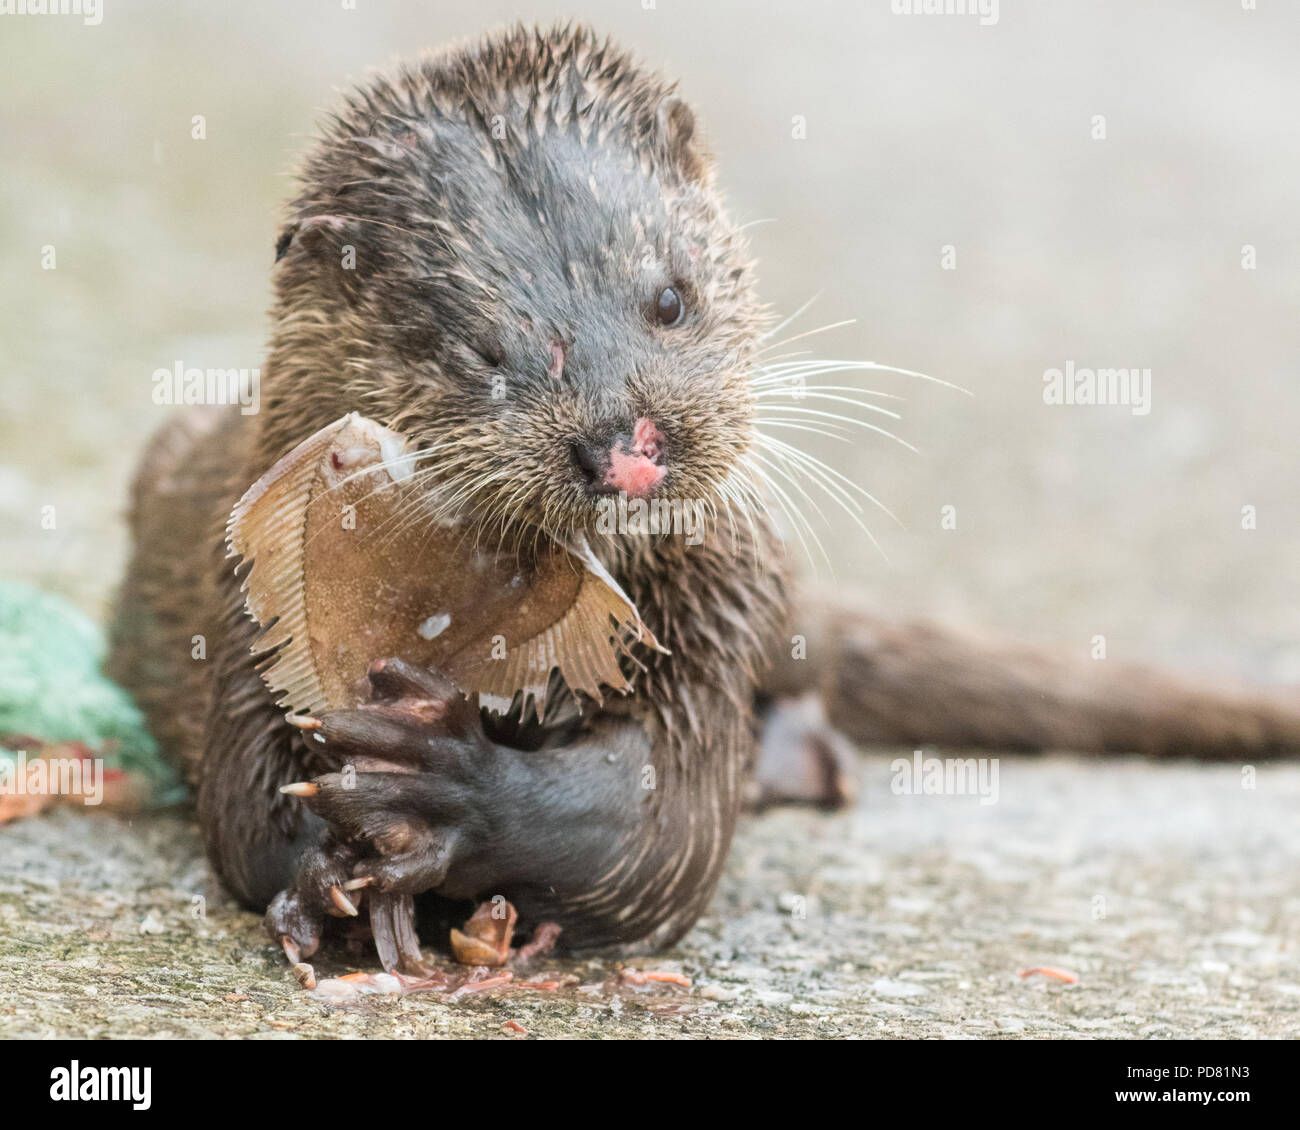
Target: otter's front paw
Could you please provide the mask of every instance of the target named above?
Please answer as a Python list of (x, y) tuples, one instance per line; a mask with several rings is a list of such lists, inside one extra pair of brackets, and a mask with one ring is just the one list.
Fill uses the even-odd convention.
[(393, 658), (375, 662), (369, 671), (370, 699), (357, 709), (323, 712), (318, 718), (290, 719), (303, 730), (317, 761), (332, 770), (313, 779), (284, 787), (325, 820), (336, 848), (323, 849), (330, 863), (349, 867), (341, 882), (337, 868), (304, 857), (304, 866), (315, 862), (293, 891), (284, 893), (271, 908), (290, 926), (311, 913), (330, 913), (335, 886), (368, 902), (377, 946), (386, 967), (409, 967), (418, 962), (418, 941), (414, 936), (412, 895), (441, 886), (455, 857), (480, 838), (486, 827), (480, 804), (483, 782), (491, 776), (497, 750), (483, 733), (477, 709), (444, 677)]
[(280, 892), (269, 905), (264, 921), (267, 933), (282, 945), (287, 958), (293, 965), (317, 952), (328, 917), (356, 917), (359, 913), (351, 889), (356, 887), (351, 874), (358, 854), (352, 846), (328, 838), (319, 846), (308, 850), (300, 857), (293, 887)]

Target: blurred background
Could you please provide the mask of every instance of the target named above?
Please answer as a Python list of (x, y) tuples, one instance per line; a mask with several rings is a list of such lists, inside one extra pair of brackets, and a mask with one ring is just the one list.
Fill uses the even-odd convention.
[[(273, 243), (291, 169), (336, 90), (393, 60), (513, 20), (588, 20), (679, 80), (714, 145), (734, 217), (748, 228), (765, 299), (785, 314), (820, 296), (789, 332), (857, 319), (791, 347), (921, 370), (970, 389), (972, 398), (899, 374), (846, 375), (851, 381), (906, 397), (899, 431), (921, 454), (863, 432), (850, 445), (800, 435), (806, 446), (889, 504), (904, 525), (872, 519), (889, 561), (847, 520), (817, 526), (835, 567), (818, 566), (819, 584), (863, 588), (881, 609), (999, 630), (1086, 653), (1092, 635), (1105, 634), (1110, 654), (1275, 681), (1300, 680), (1300, 449), (1300, 270), (1297, 5), (1220, 0), (1003, 2), (991, 27), (975, 16), (894, 14), (889, 0), (611, 0), (601, 3), (284, 0), (274, 3), (105, 0), (102, 24), (87, 27), (77, 16), (0, 16), (0, 572), (66, 595), (97, 616), (106, 613), (126, 551), (123, 518), (132, 463), (167, 409), (153, 404), (151, 374), (161, 366), (259, 367), (263, 358)], [(1042, 374), (1065, 365), (1151, 369), (1153, 409), (1045, 406)], [(941, 528), (942, 507), (956, 507), (957, 529)], [(206, 140), (191, 138), (193, 116), (206, 118)], [(1257, 529), (1242, 529), (1242, 507), (1255, 507)], [(1244, 246), (1255, 248), (1256, 269), (1243, 270)], [(45, 506), (55, 506), (56, 528), (41, 527)]]

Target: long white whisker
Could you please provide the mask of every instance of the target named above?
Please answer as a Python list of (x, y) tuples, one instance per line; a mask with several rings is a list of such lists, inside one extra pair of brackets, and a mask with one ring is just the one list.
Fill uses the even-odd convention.
[[(861, 507), (839, 488), (833, 489), (836, 485), (828, 480), (824, 481), (811, 474), (811, 469), (798, 463), (799, 462), (789, 458), (788, 465), (805, 473), (840, 506), (852, 521), (863, 531), (886, 562), (890, 559), (861, 515)], [(788, 459), (776, 450), (771, 453), (779, 459)], [(888, 515), (888, 510), (882, 507)]]
[[(756, 421), (756, 426), (761, 427), (774, 426), (804, 431), (819, 435), (842, 442), (851, 442), (846, 430), (840, 425), (829, 425), (824, 428), (803, 422), (776, 417), (764, 417)], [(828, 430), (831, 426), (839, 430), (834, 431)]]
[(819, 371), (873, 371), (890, 372), (925, 380), (949, 388), (967, 395), (974, 396), (970, 390), (938, 377), (917, 371), (868, 361), (823, 360), (819, 361), (785, 362), (779, 365), (761, 365), (757, 367), (757, 380), (761, 381), (770, 378), (775, 374), (809, 370), (821, 366), (832, 366)]
[(782, 377), (780, 381), (755, 382), (752, 386), (752, 396), (801, 395), (805, 392), (849, 392), (864, 396), (872, 396), (902, 402), (906, 399), (900, 395), (853, 386), (839, 385), (806, 385), (791, 383), (789, 377)]
[(808, 408), (787, 404), (781, 406), (780, 410), (784, 412), (793, 412), (803, 415), (809, 415), (837, 421), (875, 432), (890, 439), (916, 454), (920, 453), (918, 449), (905, 440), (882, 428), (862, 420), (836, 413), (827, 412), (819, 409)]
[(776, 326), (760, 335), (760, 340), (766, 340), (781, 332), (806, 312), (821, 296), (823, 292), (818, 291), (802, 305)]
[(782, 475), (783, 479), (809, 503), (820, 518), (829, 526), (830, 522), (825, 513), (818, 505), (814, 499), (788, 469), (793, 465), (783, 461), (781, 456), (772, 451), (773, 459), (767, 459), (762, 450), (754, 451), (755, 456), (771, 469)]
[[(881, 406), (842, 396), (815, 392), (805, 389), (798, 390), (773, 390), (754, 394), (754, 399), (759, 400), (776, 396), (786, 396), (796, 399), (813, 399), (837, 402), (851, 405), (901, 420), (900, 414)], [(782, 407), (785, 405), (773, 406), (759, 404), (759, 408)]]
[(763, 435), (762, 440), (776, 450), (782, 451), (789, 457), (796, 460), (805, 466), (811, 474), (816, 473), (838, 482), (844, 487), (855, 491), (879, 509), (898, 525), (903, 528), (901, 520), (875, 496), (848, 477), (806, 452), (775, 437)]
[[(812, 497), (793, 475), (779, 463), (768, 460), (760, 452), (755, 452), (756, 457), (782, 478), (809, 503), (827, 528), (831, 527), (830, 521)], [(805, 519), (805, 526), (821, 553), (829, 570), (834, 573), (833, 565), (823, 545), (809, 522)], [(775, 490), (781, 489), (769, 478), (769, 485)]]
[(851, 318), (828, 324), (773, 343), (758, 351), (756, 355), (760, 356), (769, 351), (802, 339), (811, 336), (856, 323), (856, 319)]
[[(742, 458), (761, 478), (767, 488), (775, 494), (782, 508), (790, 519), (791, 527), (799, 541), (810, 563), (815, 563), (812, 553), (805, 538), (801, 527), (807, 527), (807, 520), (792, 502), (786, 493), (754, 458), (756, 453), (752, 451)], [(816, 541), (816, 534), (809, 530)], [(823, 547), (822, 552), (825, 557), (825, 551)]]

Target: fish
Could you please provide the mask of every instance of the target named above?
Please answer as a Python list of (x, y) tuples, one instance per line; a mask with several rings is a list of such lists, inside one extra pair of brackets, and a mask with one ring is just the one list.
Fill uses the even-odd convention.
[(264, 630), (252, 650), (273, 654), (260, 673), (279, 704), (294, 714), (355, 707), (364, 695), (366, 671), (376, 658), (393, 657), (436, 669), (492, 712), (506, 714), (518, 697), (542, 719), (555, 672), (574, 695), (601, 703), (605, 692), (625, 693), (631, 688), (627, 668), (635, 668), (634, 643), (665, 653), (629, 598), (580, 535), (567, 544), (543, 539), (527, 557), (482, 548), (415, 474), (423, 454), (405, 436), (353, 411), (303, 440), (248, 488), (231, 512), (227, 530), (228, 555), (248, 565), (242, 584), (246, 611)]

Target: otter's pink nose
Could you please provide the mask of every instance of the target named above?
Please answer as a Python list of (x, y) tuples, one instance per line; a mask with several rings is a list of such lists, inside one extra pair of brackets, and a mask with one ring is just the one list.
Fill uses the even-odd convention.
[(604, 481), (606, 485), (616, 490), (625, 492), (632, 497), (645, 497), (652, 493), (666, 475), (666, 469), (661, 463), (663, 436), (654, 423), (647, 418), (638, 418), (635, 423), (633, 433), (630, 437), (625, 434), (618, 435), (609, 453), (609, 465)]

